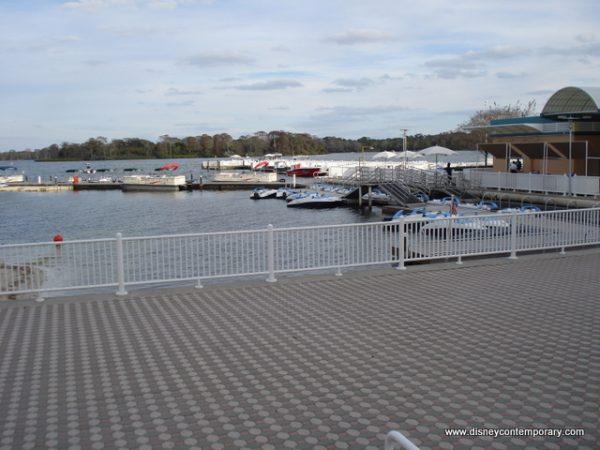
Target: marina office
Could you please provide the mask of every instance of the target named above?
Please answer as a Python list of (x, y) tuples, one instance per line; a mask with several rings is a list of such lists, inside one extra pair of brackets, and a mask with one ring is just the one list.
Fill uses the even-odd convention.
[(559, 175), (571, 173), (580, 176), (600, 176), (600, 88), (565, 87), (551, 95), (539, 116), (494, 120), (486, 129), (488, 136), (488, 143), (479, 144), (479, 150), (487, 152), (494, 156), (493, 171), (498, 172), (507, 171), (511, 161), (517, 159), (522, 161), (522, 172)]

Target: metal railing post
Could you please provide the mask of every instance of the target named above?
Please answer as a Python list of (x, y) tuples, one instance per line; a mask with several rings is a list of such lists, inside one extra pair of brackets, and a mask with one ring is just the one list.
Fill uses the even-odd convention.
[(116, 295), (121, 296), (127, 295), (127, 291), (125, 290), (124, 257), (122, 237), (122, 233), (116, 233), (116, 246), (117, 268), (117, 279), (118, 287)]
[(268, 282), (273, 283), (277, 281), (275, 277), (274, 264), (275, 255), (274, 254), (274, 236), (273, 225), (269, 224), (267, 228), (267, 266), (268, 276), (266, 280)]
[(517, 232), (517, 213), (512, 213), (511, 216), (511, 232), (510, 241), (511, 253), (509, 259), (518, 259), (516, 254)]
[(406, 232), (405, 228), (406, 226), (404, 218), (399, 221), (399, 228), (398, 232), (399, 240), (398, 251), (399, 255), (398, 256), (398, 263), (397, 270), (406, 270), (405, 263), (405, 248)]

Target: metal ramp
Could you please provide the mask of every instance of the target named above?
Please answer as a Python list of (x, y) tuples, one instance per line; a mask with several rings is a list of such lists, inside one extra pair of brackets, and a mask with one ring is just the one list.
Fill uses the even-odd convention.
[(380, 190), (384, 192), (393, 199), (396, 204), (403, 206), (418, 204), (424, 203), (420, 199), (413, 194), (410, 187), (400, 182), (389, 182), (385, 183), (379, 183), (378, 186)]

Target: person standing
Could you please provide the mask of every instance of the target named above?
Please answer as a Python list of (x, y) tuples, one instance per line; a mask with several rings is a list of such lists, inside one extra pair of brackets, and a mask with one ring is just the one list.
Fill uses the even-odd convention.
[(452, 172), (453, 170), (451, 166), (450, 162), (448, 162), (446, 167), (444, 169), (447, 174), (448, 182), (451, 182), (452, 180)]

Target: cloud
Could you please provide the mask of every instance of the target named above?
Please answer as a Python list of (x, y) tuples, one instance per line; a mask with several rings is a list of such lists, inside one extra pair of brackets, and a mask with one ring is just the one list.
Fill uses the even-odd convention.
[(172, 102), (166, 103), (166, 106), (171, 107), (186, 107), (195, 105), (193, 100), (185, 100), (187, 101), (177, 102)]
[(145, 25), (129, 25), (125, 26), (115, 26), (99, 27), (100, 30), (108, 32), (115, 35), (119, 37), (130, 38), (136, 38), (142, 36), (155, 36), (162, 33), (166, 31), (157, 26)]
[(553, 47), (545, 46), (540, 49), (541, 56), (579, 57), (583, 57), (586, 58), (591, 56), (598, 57), (600, 56), (600, 43), (585, 43), (587, 44), (564, 47)]
[(342, 93), (353, 92), (353, 89), (347, 88), (326, 88), (322, 89), (322, 92), (327, 93)]
[(336, 79), (331, 83), (337, 86), (322, 89), (322, 92), (328, 93), (351, 92), (357, 92), (362, 90), (365, 88), (372, 86), (380, 85), (393, 80), (402, 80), (402, 77), (392, 77), (387, 74), (385, 74), (374, 79), (367, 77), (356, 78), (350, 79), (346, 78), (342, 79)]
[(63, 3), (62, 7), (66, 9), (78, 10), (87, 11), (95, 11), (115, 7), (122, 7), (135, 6), (136, 2), (135, 0), (77, 0)]
[(272, 80), (266, 81), (253, 83), (244, 85), (239, 85), (235, 87), (235, 89), (242, 90), (258, 90), (262, 91), (273, 90), (279, 90), (296, 87), (301, 87), (304, 85), (298, 81), (292, 80)]
[(182, 63), (189, 65), (203, 67), (237, 66), (238, 65), (251, 65), (254, 61), (253, 59), (247, 56), (237, 54), (201, 53), (183, 60)]
[(99, 60), (87, 60), (83, 62), (85, 64), (92, 67), (96, 67), (109, 64), (105, 61)]
[(523, 72), (519, 73), (501, 72), (497, 72), (496, 74), (497, 78), (504, 79), (515, 79), (522, 78), (526, 76), (526, 73)]
[(457, 56), (446, 58), (433, 59), (425, 62), (425, 66), (434, 69), (434, 75), (439, 78), (445, 79), (468, 78), (472, 78), (481, 77), (487, 75), (486, 66), (491, 63), (501, 60), (505, 60), (518, 57), (525, 55), (527, 51), (513, 47), (499, 46), (482, 50), (474, 51), (469, 51)]
[(311, 120), (322, 121), (332, 121), (336, 122), (351, 121), (360, 121), (366, 118), (371, 118), (374, 116), (380, 116), (390, 114), (394, 114), (407, 109), (399, 106), (388, 105), (386, 106), (360, 107), (336, 106), (338, 107), (323, 107), (317, 109), (318, 113), (311, 116)]
[(178, 4), (177, 0), (153, 0), (148, 2), (148, 6), (151, 8), (158, 9), (173, 9), (177, 8)]
[(289, 53), (290, 51), (291, 50), (287, 47), (282, 45), (278, 45), (278, 46), (271, 47), (271, 51), (276, 52)]
[(326, 38), (325, 41), (347, 46), (359, 44), (391, 41), (392, 37), (389, 33), (372, 30), (351, 30), (351, 31)]
[(169, 88), (165, 93), (166, 96), (170, 96), (191, 95), (199, 95), (203, 93), (200, 91), (196, 91), (190, 90), (186, 91), (184, 90), (180, 90), (176, 88)]
[(348, 88), (358, 90), (362, 89), (366, 87), (374, 85), (376, 83), (372, 79), (365, 77), (356, 79), (338, 79), (333, 81), (333, 85), (334, 84), (343, 88)]

